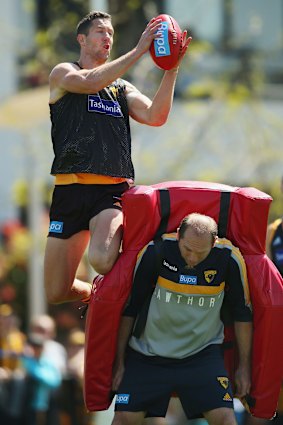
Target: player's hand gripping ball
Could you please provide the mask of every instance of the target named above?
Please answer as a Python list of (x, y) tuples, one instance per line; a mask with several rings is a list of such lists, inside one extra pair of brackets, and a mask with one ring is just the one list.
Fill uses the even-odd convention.
[(150, 47), (150, 53), (153, 60), (156, 65), (160, 68), (164, 70), (169, 70), (175, 67), (179, 59), (182, 52), (183, 42), (183, 35), (181, 30), (177, 22), (174, 18), (169, 15), (165, 14), (158, 15), (155, 19), (162, 19), (162, 21), (157, 32), (157, 37), (153, 41)]

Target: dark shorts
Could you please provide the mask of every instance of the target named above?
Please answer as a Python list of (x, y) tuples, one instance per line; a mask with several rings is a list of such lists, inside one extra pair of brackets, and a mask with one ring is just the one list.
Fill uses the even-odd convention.
[(221, 346), (211, 345), (200, 352), (185, 359), (180, 360), (164, 359), (155, 357), (151, 358), (130, 350), (127, 356), (125, 373), (116, 396), (115, 411), (146, 412), (146, 417), (165, 417), (170, 399), (173, 394), (179, 398), (185, 413), (188, 419), (201, 417), (203, 412), (224, 407), (233, 409), (233, 396), (232, 391), (225, 368)]
[(121, 196), (129, 187), (127, 182), (116, 184), (81, 184), (59, 185), (54, 188), (50, 212), (50, 223), (48, 236), (64, 239), (68, 238), (74, 234), (84, 230), (89, 230), (89, 221), (100, 212), (106, 209), (112, 208), (121, 210)]

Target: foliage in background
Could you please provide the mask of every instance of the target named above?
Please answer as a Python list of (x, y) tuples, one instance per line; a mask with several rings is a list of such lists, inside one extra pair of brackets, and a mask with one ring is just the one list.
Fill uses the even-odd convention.
[[(38, 26), (33, 49), (22, 57), (20, 65), (22, 88), (35, 86), (47, 83), (50, 70), (58, 63), (64, 61), (73, 61), (78, 58), (79, 48), (76, 38), (76, 27), (81, 18), (87, 14), (90, 10), (89, 3), (84, 0), (66, 0), (62, 1), (54, 0), (47, 0), (43, 1), (37, 1), (37, 20)], [(112, 58), (122, 55), (134, 47), (138, 40), (149, 19), (162, 11), (164, 4), (164, 0), (109, 0), (108, 5), (107, 12), (111, 14), (115, 31), (115, 37)]]
[(36, 33), (33, 49), (21, 58), (20, 68), (21, 74), (22, 87), (29, 87), (46, 84), (48, 80), (48, 76), (53, 66), (57, 63), (64, 61), (71, 61), (76, 60), (79, 51), (75, 34), (76, 26), (82, 16), (88, 13), (88, 5), (86, 1), (82, 0), (66, 0), (62, 1), (52, 0), (45, 0), (44, 2), (40, 1), (36, 1), (36, 19), (38, 26)]

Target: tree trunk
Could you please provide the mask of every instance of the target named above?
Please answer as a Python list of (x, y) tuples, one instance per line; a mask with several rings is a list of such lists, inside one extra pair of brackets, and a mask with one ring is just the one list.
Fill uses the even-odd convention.
[(164, 13), (164, 0), (158, 0), (154, 1), (150, 0), (140, 0), (136, 1), (126, 0), (108, 0), (108, 10), (112, 17), (112, 22), (115, 30), (113, 51), (112, 58), (121, 56), (133, 48), (137, 43), (149, 20), (153, 17), (161, 13)]

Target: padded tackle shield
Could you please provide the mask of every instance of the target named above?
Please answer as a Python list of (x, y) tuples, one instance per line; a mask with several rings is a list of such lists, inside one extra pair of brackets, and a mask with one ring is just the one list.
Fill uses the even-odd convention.
[[(276, 411), (283, 372), (283, 335), (282, 331), (283, 315), (283, 282), (281, 276), (272, 262), (265, 254), (265, 241), (269, 207), (272, 200), (270, 196), (254, 188), (242, 188), (213, 183), (183, 181), (162, 183), (150, 186), (137, 186), (127, 191), (122, 197), (124, 217), (123, 251), (113, 268), (107, 275), (97, 277), (95, 281), (97, 288), (92, 295), (87, 315), (86, 326), (85, 371), (84, 394), (86, 406), (89, 411), (107, 410), (111, 403), (111, 378), (119, 324), (121, 313), (130, 292), (137, 254), (150, 240), (154, 239), (163, 215), (160, 203), (160, 193), (167, 189), (170, 200), (170, 214), (167, 221), (167, 232), (174, 232), (185, 215), (193, 212), (197, 212), (209, 215), (215, 219), (219, 227), (219, 236), (228, 238), (240, 249), (246, 262), (254, 316), (254, 331), (252, 361), (252, 386), (248, 404), (251, 412), (254, 416), (262, 418), (272, 418)], [(232, 327), (225, 326), (225, 363), (232, 381), (237, 359), (237, 355)]]

